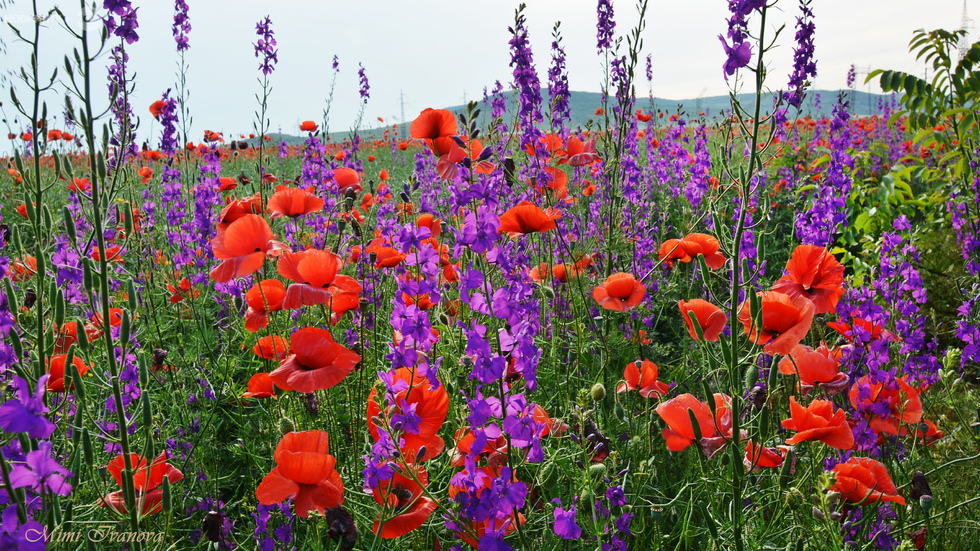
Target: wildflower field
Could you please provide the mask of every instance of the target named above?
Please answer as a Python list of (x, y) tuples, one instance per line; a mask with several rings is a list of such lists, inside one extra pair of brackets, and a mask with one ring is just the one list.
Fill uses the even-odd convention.
[[(69, 549), (444, 550), (702, 550), (980, 549), (980, 212), (979, 42), (960, 51), (963, 31), (919, 31), (909, 49), (932, 68), (929, 80), (883, 67), (867, 77), (883, 94), (874, 115), (856, 115), (845, 92), (830, 98), (832, 116), (806, 116), (801, 110), (818, 67), (813, 56), (814, 19), (810, 0), (733, 0), (721, 40), (726, 62), (717, 73), (733, 90), (730, 107), (720, 114), (666, 109), (644, 95), (653, 70), (644, 46), (648, 0), (615, 8), (639, 12), (636, 28), (617, 27), (611, 0), (597, 2), (596, 50), (606, 69), (600, 102), (586, 124), (571, 124), (564, 43), (558, 24), (549, 51), (531, 51), (524, 5), (516, 6), (509, 45), (512, 74), (459, 111), (428, 107), (404, 125), (384, 124), (368, 137), (370, 84), (360, 66), (361, 113), (349, 133), (327, 133), (327, 112), (286, 131), (306, 140), (291, 144), (271, 136), (278, 56), (274, 22), (265, 16), (255, 26), (255, 125), (227, 134), (192, 126), (184, 56), (193, 40), (187, 2), (175, 0), (173, 51), (158, 54), (178, 67), (174, 85), (150, 105), (136, 104), (127, 48), (139, 40), (137, 6), (118, 0), (38, 11), (35, 1), (33, 21), (12, 26), (34, 55), (2, 63), (21, 67), (2, 107), (7, 133), (0, 177), (0, 429), (0, 550)], [(768, 55), (779, 45), (793, 50), (792, 74), (766, 72)], [(776, 9), (796, 12), (795, 26), (776, 33), (766, 15)], [(151, 116), (160, 130), (149, 137), (136, 121)], [(108, 67), (109, 83), (92, 78), (96, 67)]]

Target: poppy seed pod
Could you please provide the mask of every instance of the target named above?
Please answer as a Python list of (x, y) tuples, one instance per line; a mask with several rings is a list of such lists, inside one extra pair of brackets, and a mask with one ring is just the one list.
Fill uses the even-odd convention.
[(338, 234), (343, 234), (346, 229), (347, 224), (346, 221), (341, 219), (337, 223), (338, 230)]

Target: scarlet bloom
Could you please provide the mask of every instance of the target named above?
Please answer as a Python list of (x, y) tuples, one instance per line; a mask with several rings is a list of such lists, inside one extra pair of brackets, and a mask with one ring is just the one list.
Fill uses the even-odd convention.
[(148, 167), (141, 167), (138, 171), (138, 176), (140, 176), (142, 180), (141, 181), (142, 184), (147, 184), (153, 175), (153, 170)]
[[(47, 371), (50, 375), (47, 384), (47, 391), (52, 392), (63, 393), (66, 389), (65, 385), (67, 354), (59, 354), (49, 358)], [(89, 369), (89, 366), (85, 365), (79, 357), (75, 356), (72, 362), (80, 375), (84, 375)], [(73, 382), (68, 374), (69, 382), (67, 390), (73, 391)]]
[(55, 129), (53, 130), (49, 130), (48, 133), (48, 140), (51, 141), (56, 141), (61, 139), (62, 137), (62, 132), (59, 130)]
[(690, 335), (694, 340), (698, 340), (693, 320), (697, 320), (705, 339), (710, 342), (717, 341), (727, 322), (727, 315), (716, 305), (701, 299), (694, 299), (690, 301), (679, 301), (678, 305)]
[(800, 390), (805, 395), (815, 386), (819, 387), (832, 396), (844, 391), (847, 387), (850, 380), (846, 374), (839, 373), (839, 363), (834, 353), (822, 341), (820, 345), (816, 350), (804, 345), (798, 345), (793, 348), (788, 356), (781, 359), (778, 365), (779, 372), (785, 375), (798, 375), (800, 379)]
[(674, 259), (685, 263), (689, 263), (700, 254), (704, 256), (706, 265), (712, 269), (719, 269), (725, 264), (725, 257), (719, 252), (720, 244), (714, 237), (707, 234), (697, 233), (687, 234), (683, 239), (671, 239), (664, 242), (659, 249), (659, 259), (666, 262), (669, 266)]
[(353, 189), (356, 193), (360, 193), (362, 191), (362, 187), (360, 184), (360, 177), (357, 171), (353, 169), (344, 167), (334, 169), (333, 174), (334, 181), (336, 182), (340, 191), (343, 192), (349, 189)]
[(171, 294), (170, 299), (170, 304), (175, 304), (180, 302), (187, 298), (195, 298), (200, 296), (200, 291), (192, 288), (190, 281), (186, 278), (182, 278), (178, 284), (179, 288), (175, 287), (171, 284), (167, 285), (168, 290)]
[(512, 236), (538, 232), (545, 232), (556, 228), (555, 220), (561, 217), (561, 213), (550, 209), (546, 212), (530, 202), (524, 200), (499, 217), (498, 233), (502, 234), (506, 232)]
[[(486, 459), (489, 464), (495, 466), (505, 465), (507, 461), (507, 438), (496, 424), (491, 424), (483, 429), (483, 433), (486, 437), (483, 448), (478, 450), (473, 447), (476, 442), (476, 436), (470, 428), (459, 428), (454, 435), (455, 441), (455, 447), (452, 451), (451, 464), (456, 467), (463, 467), (468, 456), (472, 454), (476, 456), (477, 460)], [(544, 430), (550, 432), (550, 426)]]
[(283, 216), (296, 217), (323, 209), (325, 204), (323, 199), (303, 189), (280, 186), (268, 201), (268, 210), (271, 219)]
[(859, 339), (865, 341), (871, 341), (883, 339), (889, 342), (896, 342), (902, 340), (891, 331), (884, 328), (882, 322), (873, 322), (860, 318), (854, 317), (851, 324), (839, 320), (836, 322), (827, 322), (828, 326), (845, 337), (849, 344), (853, 342), (856, 331), (865, 333), (868, 337)]
[(87, 191), (91, 188), (91, 184), (87, 177), (82, 178), (74, 177), (68, 186), (69, 190), (77, 192), (82, 192)]
[(271, 335), (260, 338), (253, 348), (253, 352), (258, 356), (264, 359), (270, 360), (281, 361), (291, 354), (291, 349), (289, 344), (284, 337), (277, 335)]
[(305, 305), (328, 304), (335, 313), (342, 313), (356, 306), (361, 287), (355, 279), (338, 273), (344, 264), (342, 258), (331, 252), (314, 249), (292, 253), (284, 253), (278, 263), (278, 271), (280, 275), (295, 282), (288, 287), (282, 303), (282, 309), (295, 309)]
[(268, 326), (268, 312), (283, 310), (282, 306), (286, 293), (286, 289), (281, 281), (274, 279), (267, 279), (254, 284), (246, 293), (245, 298), (249, 307), (246, 312), (245, 321), (245, 329), (253, 333)]
[[(427, 378), (417, 372), (413, 374), (408, 368), (402, 367), (394, 371), (393, 382), (396, 388), (402, 388), (395, 394), (393, 405), (387, 407), (384, 415), (388, 420), (404, 418), (401, 437), (405, 441), (400, 450), (405, 457), (415, 458), (421, 448), (425, 446), (425, 452), (420, 461), (427, 461), (439, 455), (445, 447), (445, 443), (438, 433), (446, 418), (449, 404), (448, 393), (445, 386), (441, 384), (436, 388), (432, 388)], [(368, 429), (375, 441), (380, 437), (379, 428), (374, 421), (382, 415), (378, 402), (377, 389), (372, 389), (368, 399), (367, 409)], [(414, 408), (414, 416), (405, 414)]]
[(783, 293), (793, 298), (802, 296), (812, 301), (815, 307), (815, 315), (835, 311), (837, 303), (844, 292), (843, 283), (844, 268), (826, 248), (809, 245), (799, 245), (794, 251), (786, 267), (788, 274), (781, 278), (773, 285), (772, 290)]
[(219, 191), (231, 191), (236, 189), (238, 183), (236, 179), (232, 177), (219, 177)]
[(906, 379), (897, 377), (888, 383), (875, 382), (872, 375), (867, 375), (857, 380), (848, 393), (851, 404), (860, 412), (870, 415), (869, 425), (875, 432), (896, 435), (900, 434), (901, 424), (916, 424), (922, 419), (923, 407), (917, 390), (907, 383)]
[(386, 245), (380, 238), (372, 240), (368, 245), (365, 250), (368, 254), (375, 253), (375, 266), (378, 268), (388, 268), (397, 266), (408, 257), (406, 254)]
[[(118, 307), (109, 308), (109, 321), (111, 327), (118, 327), (121, 325), (122, 317), (122, 309)], [(98, 328), (103, 329), (103, 317), (101, 312), (96, 312), (91, 318), (92, 321)]]
[(441, 235), (441, 220), (435, 217), (430, 213), (426, 213), (420, 215), (416, 220), (416, 226), (420, 228), (425, 227), (430, 230), (430, 237), (437, 238)]
[(647, 360), (628, 363), (624, 371), (624, 377), (625, 381), (620, 383), (617, 388), (617, 393), (621, 393), (639, 389), (640, 395), (646, 398), (652, 395), (658, 396), (662, 396), (666, 394), (668, 390), (668, 386), (662, 382), (658, 382), (658, 367), (654, 362)]
[(787, 446), (780, 446), (776, 448), (769, 448), (762, 446), (756, 447), (752, 440), (746, 441), (746, 453), (743, 462), (746, 469), (752, 472), (756, 472), (764, 468), (774, 468), (779, 467), (783, 464), (785, 456), (792, 448)]
[(304, 121), (300, 124), (300, 130), (306, 132), (315, 132), (319, 126), (313, 121), (308, 120)]
[(9, 274), (10, 280), (13, 282), (28, 281), (37, 271), (37, 267), (36, 258), (30, 255), (26, 255), (21, 258), (15, 260), (11, 265), (11, 271)]
[(290, 344), (293, 353), (283, 361), (279, 368), (270, 373), (270, 378), (276, 385), (284, 390), (295, 390), (304, 394), (333, 387), (344, 379), (361, 359), (359, 355), (335, 342), (329, 331), (314, 327), (307, 327), (297, 331), (290, 337)]
[(819, 441), (837, 449), (848, 450), (854, 447), (854, 439), (852, 430), (847, 421), (845, 412), (840, 409), (834, 411), (832, 401), (815, 400), (805, 407), (797, 402), (795, 396), (790, 396), (790, 410), (791, 418), (782, 421), (782, 426), (788, 430), (798, 432), (795, 436), (787, 440), (787, 444), (794, 444), (806, 441)]
[[(122, 262), (123, 260), (121, 254), (119, 245), (114, 245), (106, 248), (106, 260), (109, 262)], [(95, 245), (90, 254), (91, 258), (97, 261), (101, 261), (101, 251), (99, 247)]]
[(715, 415), (712, 415), (712, 409), (708, 404), (698, 401), (692, 394), (682, 394), (670, 400), (662, 402), (655, 410), (668, 427), (662, 431), (668, 449), (677, 452), (682, 451), (695, 442), (696, 436), (689, 411), (693, 412), (700, 430), (702, 447), (709, 458), (723, 446), (724, 442), (731, 439), (732, 415), (730, 409), (730, 397), (716, 393), (713, 398), (715, 403)]
[[(166, 452), (162, 452), (148, 467), (146, 458), (134, 453), (129, 455), (131, 465), (134, 469), (133, 478), (133, 485), (136, 491), (136, 502), (141, 516), (157, 513), (162, 510), (163, 490), (158, 488), (165, 478), (172, 484), (183, 479), (183, 475), (178, 469), (167, 463)], [(127, 514), (123, 491), (119, 490), (105, 496), (99, 500), (99, 506), (108, 507), (120, 514)], [(108, 464), (107, 469), (114, 479), (119, 487), (123, 486), (122, 472), (125, 468), (125, 456), (121, 454)]]
[[(376, 503), (385, 507), (374, 522), (374, 533), (385, 539), (390, 539), (400, 537), (420, 527), (437, 507), (437, 503), (423, 494), (423, 488), (428, 486), (428, 474), (421, 465), (409, 465), (414, 477), (406, 476), (397, 470), (390, 479), (380, 483), (373, 491)], [(421, 484), (417, 483), (414, 479), (418, 480)]]
[(241, 395), (244, 398), (254, 398), (258, 399), (272, 397), (276, 397), (274, 384), (271, 380), (268, 373), (255, 373), (249, 380), (247, 384), (247, 391)]
[(864, 504), (886, 501), (894, 502), (900, 505), (906, 505), (906, 500), (900, 496), (884, 465), (873, 459), (865, 457), (850, 457), (846, 463), (839, 463), (832, 469), (836, 476), (836, 482), (831, 490), (840, 493), (843, 499), (851, 503)]
[(571, 136), (568, 140), (564, 155), (558, 158), (557, 164), (568, 164), (573, 167), (577, 167), (591, 165), (600, 159), (596, 149), (596, 143), (594, 138), (584, 142), (576, 136)]
[(388, 181), (389, 179), (389, 174), (387, 170), (388, 169), (381, 169), (379, 172), (379, 179), (382, 181)]
[(150, 113), (155, 119), (159, 119), (160, 114), (165, 106), (165, 102), (162, 100), (157, 100), (150, 104), (149, 109)]
[(276, 466), (263, 479), (256, 490), (256, 497), (261, 504), (268, 505), (278, 504), (288, 499), (293, 499), (295, 513), (302, 518), (307, 518), (311, 510), (323, 514), (326, 509), (338, 507), (344, 502), (344, 488), (342, 480), (335, 469), (336, 461), (335, 457), (329, 454), (329, 441), (327, 433), (317, 430), (301, 432), (290, 432), (283, 436), (276, 448), (274, 455)]
[(216, 227), (219, 233), (224, 233), (232, 223), (248, 214), (261, 214), (262, 210), (261, 199), (258, 192), (255, 195), (241, 199), (232, 199), (222, 210), (219, 215)]
[(594, 288), (592, 294), (593, 298), (606, 309), (624, 312), (638, 305), (645, 296), (646, 292), (644, 285), (635, 279), (632, 274), (620, 272), (609, 276), (603, 284)]
[(210, 272), (211, 279), (221, 284), (235, 278), (249, 275), (260, 269), (267, 254), (280, 246), (273, 240), (275, 236), (265, 219), (255, 214), (247, 214), (231, 223), (225, 232), (218, 234), (211, 242), (215, 257), (224, 261)]
[(450, 110), (426, 108), (412, 123), (410, 127), (410, 135), (416, 139), (423, 139), (434, 152), (438, 150), (449, 150), (452, 139), (457, 133), (457, 125), (455, 116)]
[(776, 292), (759, 292), (761, 311), (761, 331), (753, 326), (749, 299), (745, 300), (739, 310), (738, 319), (743, 325), (745, 332), (754, 343), (766, 345), (762, 348), (766, 354), (788, 355), (805, 336), (811, 327), (814, 313), (814, 304), (802, 296), (792, 300), (788, 295)]

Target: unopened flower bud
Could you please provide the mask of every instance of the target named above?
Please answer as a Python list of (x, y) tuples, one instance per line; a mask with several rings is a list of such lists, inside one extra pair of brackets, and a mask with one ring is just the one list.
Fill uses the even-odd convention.
[(602, 383), (595, 383), (591, 388), (591, 396), (594, 401), (602, 401), (606, 396), (606, 389)]
[(927, 494), (920, 497), (919, 500), (920, 507), (925, 511), (929, 511), (931, 509), (934, 500), (932, 496)]
[(292, 420), (288, 417), (283, 416), (280, 420), (279, 425), (280, 434), (284, 435), (295, 430), (295, 426)]
[(602, 477), (606, 475), (607, 471), (606, 465), (603, 463), (597, 463), (589, 467), (589, 472), (592, 477), (598, 478)]

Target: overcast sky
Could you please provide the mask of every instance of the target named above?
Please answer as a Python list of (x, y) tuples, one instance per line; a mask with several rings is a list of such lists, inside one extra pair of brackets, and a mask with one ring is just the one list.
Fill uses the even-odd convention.
[[(379, 116), (392, 123), (401, 120), (400, 96), (404, 94), (405, 116), (410, 122), (423, 108), (456, 105), (479, 97), (498, 80), (508, 87), (512, 79), (508, 43), (518, 1), (482, 0), (362, 0), (354, 1), (300, 0), (188, 0), (193, 28), (190, 38), (188, 86), (194, 123), (192, 138), (208, 129), (233, 133), (249, 132), (255, 119), (258, 67), (253, 48), (256, 22), (269, 14), (278, 43), (279, 63), (271, 77), (273, 88), (268, 116), (273, 128), (296, 134), (299, 121), (321, 119), (332, 76), (331, 59), (338, 54), (341, 63), (331, 112), (331, 130), (348, 130), (359, 108), (357, 63), (365, 65), (371, 88), (365, 118), (373, 126)], [(816, 88), (844, 88), (848, 66), (898, 69), (921, 74), (925, 67), (906, 51), (914, 29), (960, 28), (963, 0), (814, 0), (818, 70)], [(725, 31), (726, 0), (689, 0), (681, 2), (649, 1), (643, 56), (652, 55), (654, 71), (652, 89), (657, 98), (682, 99), (725, 94), (728, 90), (721, 68), (725, 56), (717, 36)], [(598, 92), (604, 69), (596, 52), (596, 2), (581, 0), (528, 0), (526, 15), (536, 66), (546, 86), (552, 26), (561, 20), (571, 90)], [(137, 75), (135, 111), (143, 120), (142, 135), (150, 130), (149, 104), (175, 83), (178, 58), (171, 32), (173, 1), (133, 0), (138, 8), (140, 41), (129, 47), (130, 67)], [(775, 25), (786, 24), (778, 50), (771, 59), (769, 86), (783, 89), (790, 70), (797, 2), (781, 0), (770, 19)], [(41, 65), (47, 75), (74, 46), (61, 26), (49, 21), (42, 32)], [(29, 49), (15, 42), (5, 24), (0, 32), (9, 47), (1, 62), (3, 70), (29, 64)], [(626, 35), (638, 20), (634, 2), (613, 1), (617, 35)], [(15, 0), (0, 18), (23, 28), (29, 26), (29, 0)], [(63, 105), (62, 91), (45, 95), (51, 105)], [(645, 96), (649, 88), (641, 68), (637, 94)], [(42, 9), (56, 3), (40, 0)], [(8, 102), (4, 102), (8, 117), (13, 115)], [(66, 9), (78, 9), (73, 0)]]

